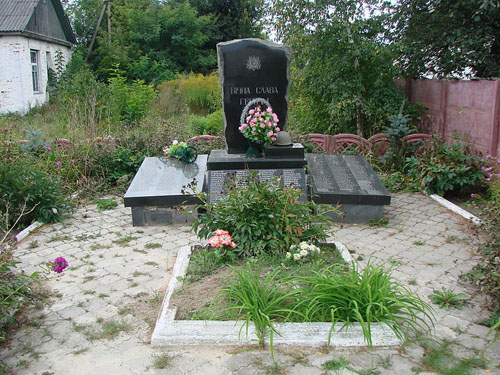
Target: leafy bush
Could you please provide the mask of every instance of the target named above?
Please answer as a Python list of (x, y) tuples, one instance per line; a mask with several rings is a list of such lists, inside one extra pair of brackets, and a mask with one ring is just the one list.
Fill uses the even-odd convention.
[(421, 157), (412, 156), (408, 159), (405, 168), (406, 171), (414, 180), (421, 181), (421, 189), (429, 193), (437, 193), (442, 195), (448, 192), (463, 192), (472, 187), (482, 179), (483, 175), (481, 169), (482, 163), (480, 158), (473, 155), (472, 149), (467, 145), (460, 143), (448, 144), (436, 138), (424, 151)]
[(300, 202), (301, 192), (292, 188), (280, 187), (278, 180), (259, 181), (256, 174), (250, 173), (246, 186), (236, 188), (234, 180), (227, 188), (226, 197), (214, 203), (207, 203), (207, 196), (202, 196), (203, 204), (199, 207), (207, 211), (193, 222), (193, 228), (201, 238), (208, 238), (217, 229), (228, 230), (233, 240), (239, 246), (234, 250), (243, 256), (252, 256), (265, 253), (285, 254), (291, 245), (306, 241), (317, 244), (321, 240), (326, 238), (327, 217), (314, 214), (320, 207), (311, 202)]
[(143, 118), (146, 113), (151, 107), (156, 95), (153, 86), (145, 84), (143, 80), (135, 80), (130, 84), (126, 83), (126, 78), (122, 76), (116, 70), (115, 76), (109, 79), (109, 89), (113, 112), (119, 114), (119, 120), (129, 123), (136, 123)]
[(206, 116), (191, 115), (188, 121), (190, 127), (195, 134), (204, 135), (222, 135), (224, 127), (223, 113), (222, 110), (218, 110)]
[(0, 342), (5, 340), (5, 329), (7, 324), (16, 322), (14, 316), (26, 301), (33, 299), (33, 287), (36, 281), (36, 274), (28, 275), (21, 273), (14, 272), (17, 263), (0, 260)]
[(59, 220), (62, 212), (67, 209), (66, 198), (59, 180), (39, 169), (28, 159), (20, 159), (8, 162), (2, 162), (0, 165), (0, 202), (2, 202), (0, 208), (0, 216), (4, 218), (5, 225), (9, 227), (14, 224), (17, 218), (22, 216), (17, 225), (24, 225), (29, 224), (34, 220), (39, 220), (43, 222), (53, 222)]

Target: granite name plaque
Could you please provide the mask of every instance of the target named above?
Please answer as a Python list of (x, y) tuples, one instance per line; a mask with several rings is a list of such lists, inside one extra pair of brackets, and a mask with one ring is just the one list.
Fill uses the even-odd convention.
[(241, 113), (246, 105), (252, 100), (258, 98), (266, 99), (271, 105), (279, 120), (278, 126), (284, 131), (287, 115), (287, 103), (291, 49), (282, 45), (257, 39), (251, 38), (218, 43), (217, 48), (219, 72), (219, 76), (222, 92), (225, 127), (225, 135), (228, 154), (243, 153), (248, 149), (247, 140), (239, 131)]
[(155, 157), (149, 157), (145, 158), (127, 191), (124, 197), (124, 202), (126, 207), (161, 206), (173, 206), (185, 203), (199, 203), (199, 199), (192, 195), (182, 194), (186, 186), (196, 181), (194, 194), (202, 191), (208, 155), (198, 155), (197, 159), (194, 163), (188, 164), (176, 159), (171, 159)]
[(374, 171), (364, 157), (359, 155), (306, 154), (309, 174), (311, 181), (313, 200), (317, 203), (323, 203), (351, 205), (386, 205), (390, 204), (391, 196)]
[(217, 170), (252, 169), (252, 170), (257, 169), (302, 168), (306, 166), (307, 162), (304, 156), (300, 157), (267, 157), (255, 159), (249, 158), (251, 159), (246, 158), (243, 154), (230, 154), (225, 150), (212, 150), (208, 158), (207, 167), (208, 170)]
[[(217, 201), (225, 196), (226, 188), (229, 186), (243, 187), (247, 184), (249, 174), (249, 170), (208, 170), (208, 180), (207, 184), (210, 203)], [(253, 170), (252, 172), (257, 174), (260, 181), (266, 181), (277, 177), (280, 178), (280, 186), (292, 186), (296, 189), (300, 189), (302, 193), (300, 197), (301, 201), (306, 201), (307, 197), (306, 184), (306, 176), (303, 168), (291, 168), (289, 169), (263, 169)]]

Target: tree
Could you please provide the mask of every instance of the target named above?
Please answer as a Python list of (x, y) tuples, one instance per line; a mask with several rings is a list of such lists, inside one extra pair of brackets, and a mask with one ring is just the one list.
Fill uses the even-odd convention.
[(387, 28), (388, 14), (384, 12), (382, 1), (322, 0), (315, 1), (301, 0), (272, 0), (270, 10), (278, 37), (293, 48), (292, 91), (291, 110), (304, 131), (312, 131), (330, 134), (341, 132), (356, 132), (360, 135), (378, 132), (387, 121), (388, 115), (397, 113), (404, 96), (395, 86), (394, 79), (396, 72), (393, 62), (393, 50), (384, 37)]
[[(95, 45), (89, 57), (89, 63), (101, 81), (107, 81), (114, 67), (118, 66), (129, 80), (141, 79), (147, 82), (157, 82), (173, 78), (180, 72), (199, 72), (215, 65), (215, 52), (199, 51), (208, 39), (205, 30), (211, 22), (210, 16), (198, 16), (196, 9), (190, 6), (188, 1), (177, 1), (164, 2), (157, 0), (114, 0), (111, 4), (111, 34), (108, 39), (107, 28), (103, 26), (99, 28)], [(98, 15), (103, 4), (103, 0), (76, 0), (69, 9), (81, 47), (86, 48), (90, 40), (97, 21)]]
[(394, 17), (395, 27), (395, 40), (398, 44), (399, 53), (397, 62), (404, 76), (417, 78), (428, 75), (437, 77), (464, 76), (489, 77), (500, 77), (500, 2), (496, 0), (400, 0)]
[(211, 15), (213, 18), (213, 23), (209, 29), (208, 27), (209, 35), (205, 48), (213, 50), (218, 42), (236, 39), (254, 37), (261, 37), (263, 28), (264, 0), (190, 0), (190, 4), (196, 9), (200, 15)]

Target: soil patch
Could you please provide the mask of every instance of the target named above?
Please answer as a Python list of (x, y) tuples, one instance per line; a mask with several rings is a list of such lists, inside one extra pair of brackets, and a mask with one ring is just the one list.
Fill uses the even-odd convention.
[[(223, 286), (228, 285), (231, 279), (231, 273), (233, 268), (238, 267), (244, 267), (247, 260), (241, 260), (230, 266), (227, 265), (216, 269), (212, 273), (201, 278), (195, 281), (184, 282), (183, 287), (173, 294), (169, 306), (177, 309), (175, 320), (188, 320), (193, 319), (193, 314), (204, 310), (215, 298)], [(322, 266), (337, 264), (343, 264), (347, 265), (333, 244), (324, 244), (322, 247), (322, 258), (328, 261)], [(270, 272), (272, 272), (275, 267), (263, 264), (262, 268), (261, 277), (265, 277)], [(310, 271), (312, 267), (305, 267), (302, 269), (295, 269), (294, 272), (298, 274)], [(214, 312), (218, 309), (214, 307)], [(194, 252), (198, 253), (199, 249)]]

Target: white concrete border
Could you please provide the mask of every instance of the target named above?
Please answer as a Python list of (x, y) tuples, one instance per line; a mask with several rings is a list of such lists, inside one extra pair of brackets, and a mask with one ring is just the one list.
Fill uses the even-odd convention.
[(469, 220), (476, 225), (480, 225), (481, 224), (481, 220), (472, 214), (451, 202), (440, 196), (435, 194), (433, 194), (429, 196), (431, 198), (439, 203), (443, 206), (463, 217), (468, 220)]
[[(187, 245), (178, 251), (176, 262), (169, 283), (162, 306), (150, 343), (155, 346), (186, 345), (242, 345), (256, 343), (254, 325), (250, 323), (248, 329), (243, 327), (243, 321), (183, 321), (175, 320), (176, 308), (168, 308), (173, 293), (182, 286), (182, 279), (187, 269), (191, 247)], [(279, 323), (274, 326), (280, 335), (274, 335), (274, 344), (309, 346), (319, 346), (328, 344), (331, 327), (331, 323)], [(333, 330), (330, 341), (330, 346), (341, 346), (346, 347), (367, 345), (360, 324), (354, 324), (348, 328), (344, 328), (342, 324), (338, 324)], [(400, 345), (401, 341), (388, 326), (382, 323), (373, 323), (371, 327), (372, 341), (373, 346), (389, 346)], [(338, 242), (334, 243), (344, 259), (348, 262), (354, 262), (353, 258), (344, 245)]]

